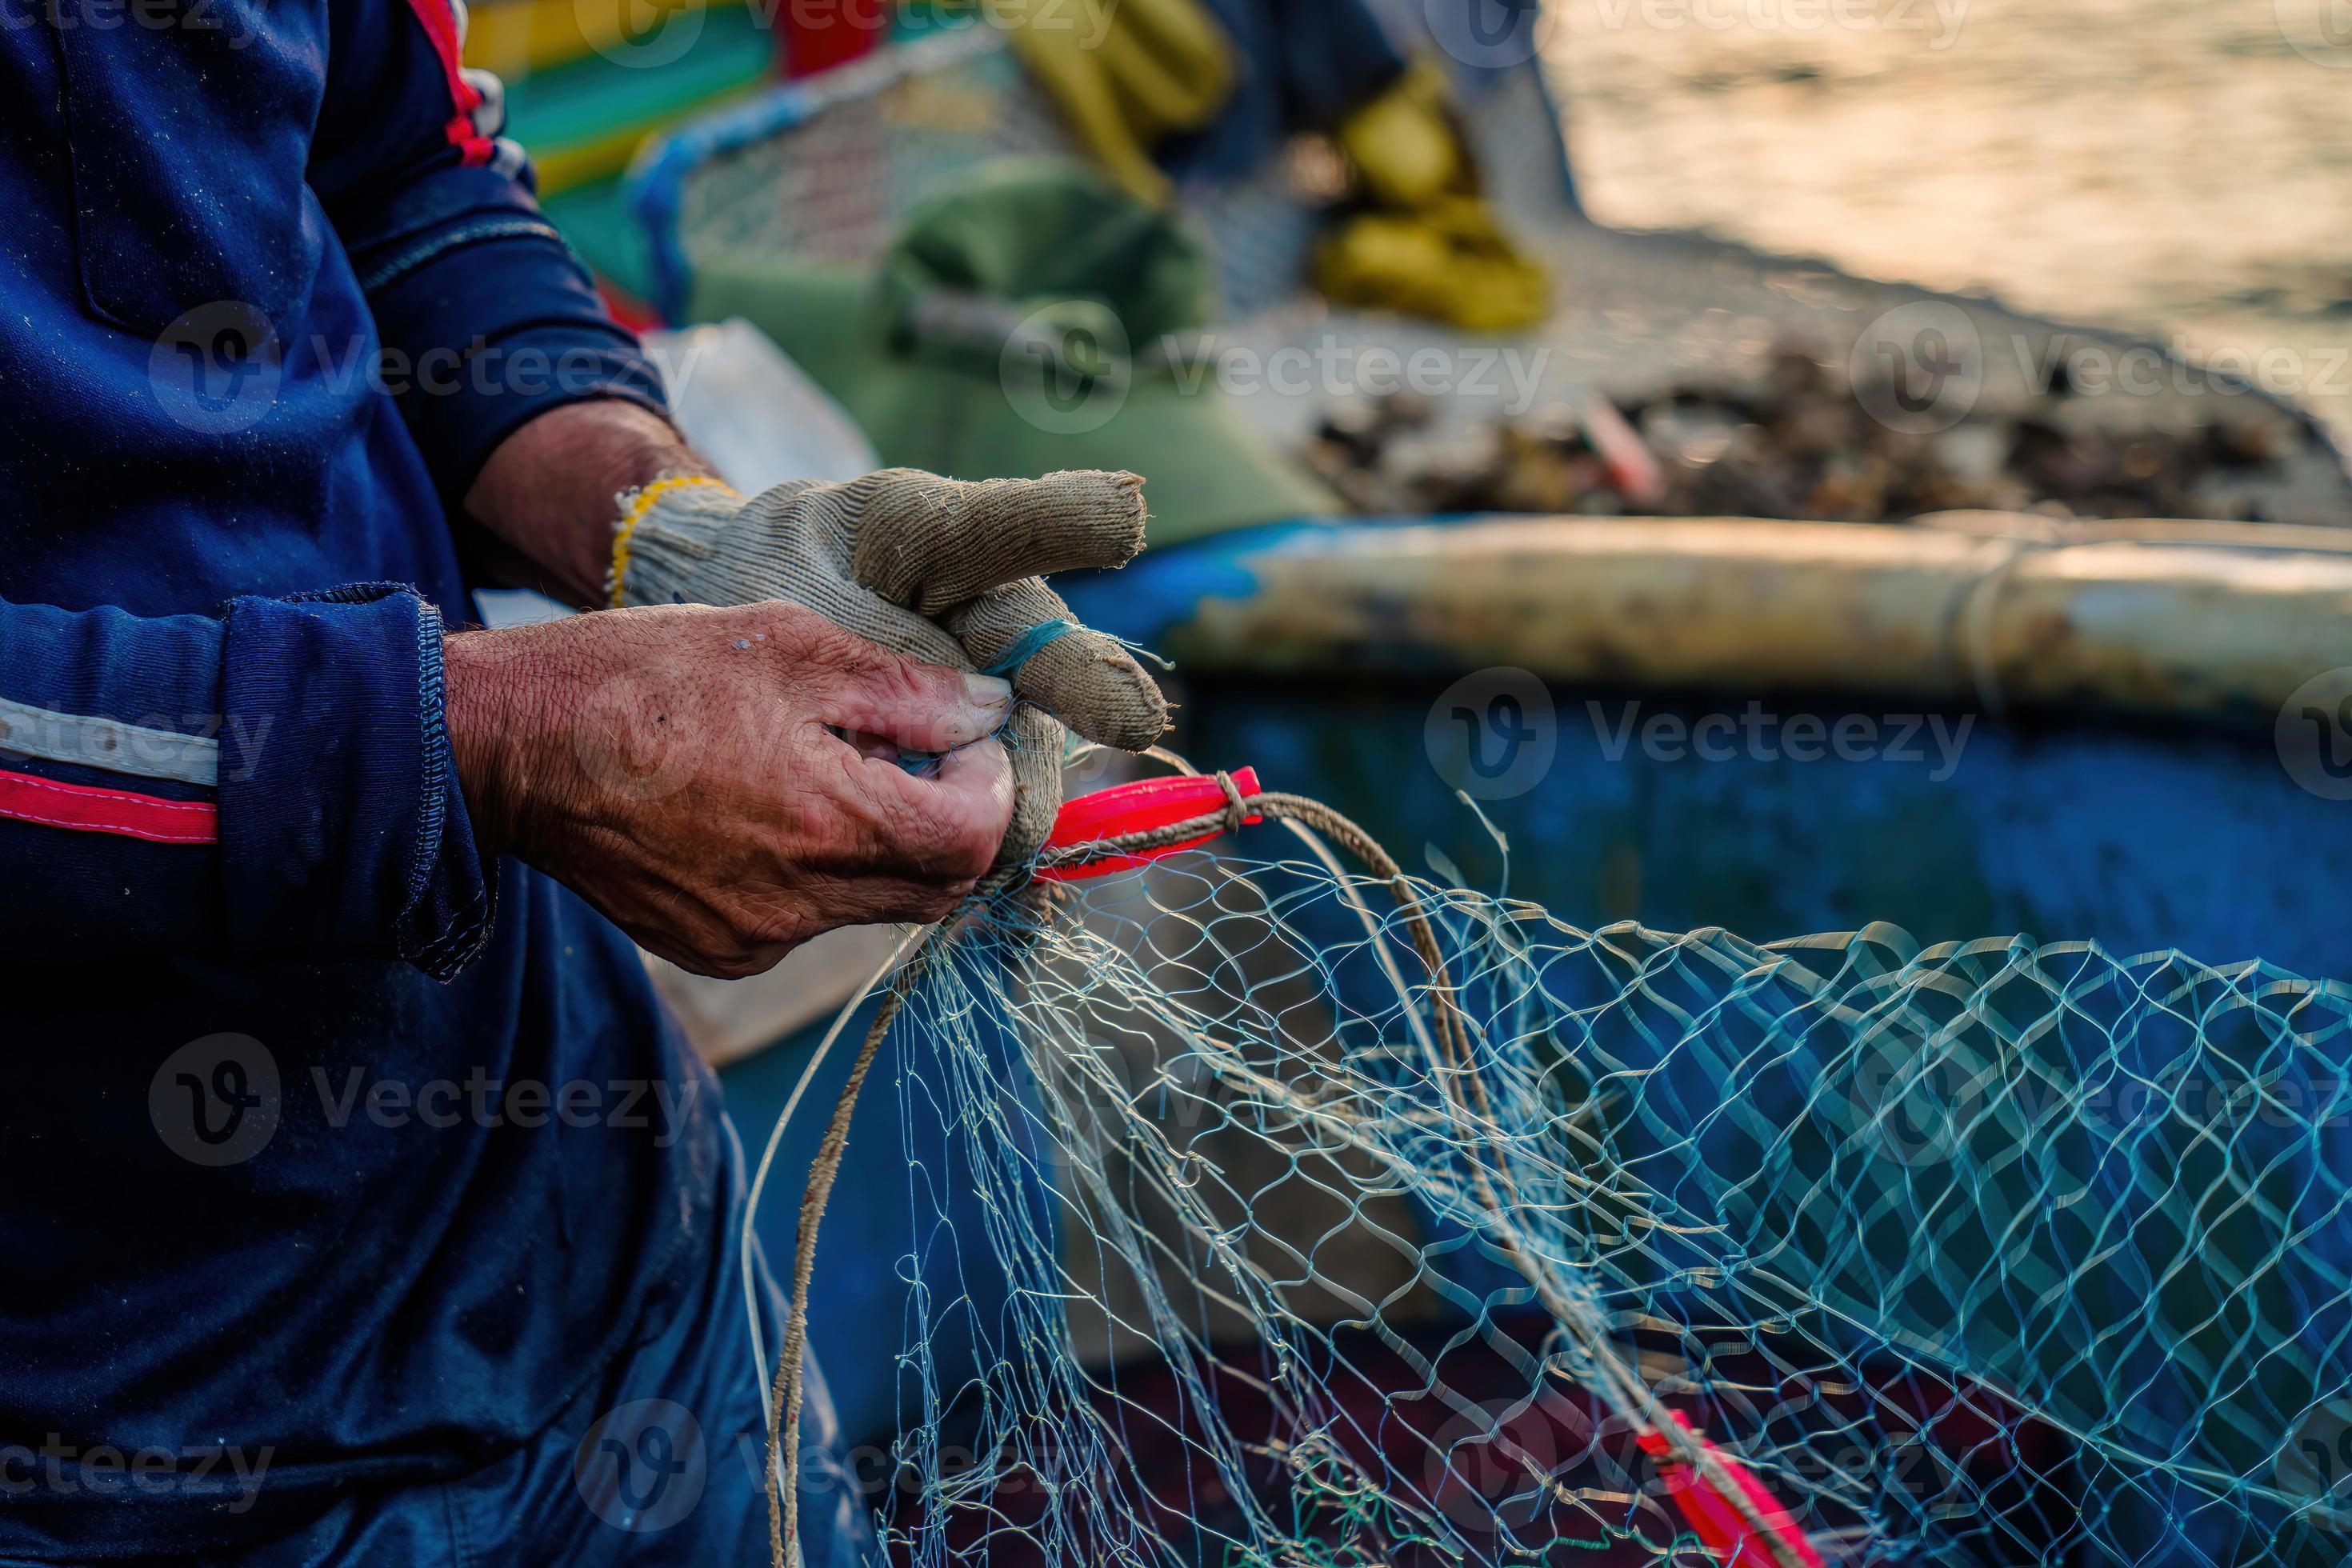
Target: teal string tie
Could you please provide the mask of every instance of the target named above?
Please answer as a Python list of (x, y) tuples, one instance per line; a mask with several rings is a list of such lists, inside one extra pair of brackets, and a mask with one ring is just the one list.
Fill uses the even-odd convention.
[(1077, 629), (1072, 621), (1058, 617), (1040, 622), (1029, 628), (997, 658), (982, 671), (984, 675), (1012, 679), (1031, 658), (1055, 640)]

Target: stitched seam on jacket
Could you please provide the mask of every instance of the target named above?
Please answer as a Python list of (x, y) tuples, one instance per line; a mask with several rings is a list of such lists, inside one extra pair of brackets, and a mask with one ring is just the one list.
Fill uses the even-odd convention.
[[(446, 826), (447, 768), (446, 729), (445, 677), (441, 647), (442, 620), (437, 607), (418, 595), (416, 608), (421, 759), (419, 818), (404, 902), (398, 915), (400, 926), (408, 928), (426, 896), (443, 845)], [(403, 955), (416, 963), (440, 946), (453, 934), (454, 924), (414, 941), (402, 937)]]
[(359, 282), (363, 293), (372, 294), (428, 262), (454, 249), (495, 239), (516, 237), (544, 237), (570, 249), (560, 231), (543, 220), (525, 218), (501, 218), (476, 222), (436, 235), (400, 253), (360, 278)]

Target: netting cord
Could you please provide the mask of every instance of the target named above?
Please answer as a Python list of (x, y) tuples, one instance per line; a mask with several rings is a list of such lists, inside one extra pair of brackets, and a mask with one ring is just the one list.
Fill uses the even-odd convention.
[[(908, 995), (965, 925), (965, 917), (1022, 884), (1030, 868), (1010, 867), (983, 880), (899, 968), (860, 1045), (814, 1159), (802, 1204), (784, 1335), (770, 1393), (767, 1461), (772, 1568), (799, 1568), (797, 1471), (807, 1318), (818, 1231), (845, 1155), (850, 1124), (864, 1082)], [(1311, 798), (1273, 791), (1244, 798), (1228, 773), (1215, 773), (1226, 799), (1220, 809), (1182, 822), (1046, 852), (1039, 865), (1064, 866), (1141, 855), (1241, 828), (1249, 817), (1294, 823), (1330, 837), (1389, 887), (1417, 954), (1428, 969), (1440, 1058), (1433, 1077), (1464, 1134), (1483, 1127), (1507, 1191), (1514, 1185), (1436, 932), (1412, 883), (1385, 847), (1351, 819)], [(1808, 1567), (1700, 1436), (1667, 1413), (1649, 1386), (1522, 1240), (1486, 1172), (1472, 1164), (1475, 1197), (1488, 1215), (1496, 1241), (1599, 1374), (1598, 1393), (1640, 1434), (1652, 1436), (1736, 1511), (1780, 1568)], [(1053, 884), (1031, 883), (1023, 895), (1051, 898)], [(1467, 1083), (1471, 1104), (1460, 1099), (1456, 1083)]]
[(2026, 559), (2058, 547), (2063, 542), (2054, 530), (2037, 533), (2011, 532), (1991, 537), (1987, 543), (1991, 558), (1976, 577), (1962, 587), (1949, 613), (1948, 645), (1965, 673), (1983, 711), (1996, 719), (2007, 713), (2007, 700), (2000, 679), (1994, 634), (2001, 598), (2016, 568)]

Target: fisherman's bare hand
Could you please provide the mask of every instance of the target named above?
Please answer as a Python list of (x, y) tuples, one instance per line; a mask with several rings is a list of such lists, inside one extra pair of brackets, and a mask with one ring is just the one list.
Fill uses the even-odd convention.
[[(773, 602), (722, 608), (680, 605), (609, 611), (543, 626), (454, 636), (446, 641), (448, 727), (476, 834), (565, 882), (649, 950), (697, 973), (736, 977), (764, 971), (802, 941), (837, 925), (942, 917), (991, 867), (1013, 807), (1013, 768), (996, 739), (1012, 696), (1005, 682), (892, 656), (803, 607)], [(894, 761), (898, 750), (949, 753), (933, 778), (914, 777)]]

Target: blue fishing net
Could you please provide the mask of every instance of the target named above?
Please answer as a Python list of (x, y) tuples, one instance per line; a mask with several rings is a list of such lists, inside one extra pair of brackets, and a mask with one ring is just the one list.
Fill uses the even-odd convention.
[[(1000, 893), (921, 946), (868, 1088), (947, 1135), (907, 1150), (919, 1215), (976, 1192), (987, 1222), (833, 1244), (905, 1247), (899, 1444), (879, 1515), (888, 1557), (915, 1564), (2341, 1564), (2352, 1558), (2352, 988), (2242, 963), (2010, 938), (1919, 949), (1892, 927), (1759, 946), (1721, 931), (1581, 930), (1529, 903), (1354, 869), (1311, 829), (1267, 824), (1133, 870)], [(1747, 1536), (1727, 1545), (1697, 1519), (1711, 1506)]]

